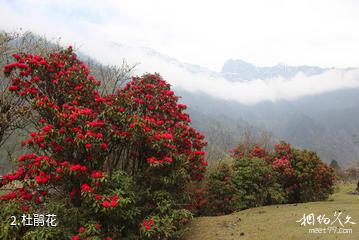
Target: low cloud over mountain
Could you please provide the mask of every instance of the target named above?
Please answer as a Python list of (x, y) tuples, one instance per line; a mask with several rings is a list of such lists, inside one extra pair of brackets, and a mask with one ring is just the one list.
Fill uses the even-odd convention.
[(159, 72), (176, 88), (192, 92), (202, 92), (214, 97), (217, 97), (222, 99), (236, 101), (243, 104), (254, 104), (266, 101), (294, 100), (305, 96), (314, 95), (345, 89), (355, 89), (359, 88), (359, 69), (320, 68), (313, 66), (303, 66), (295, 67), (282, 64), (271, 67), (258, 67), (240, 60), (230, 60), (225, 63), (221, 73), (215, 72), (197, 65), (183, 63), (173, 58), (166, 56), (148, 48), (140, 48), (121, 45), (113, 43), (110, 47), (110, 56), (106, 58), (112, 62), (119, 61), (116, 58), (122, 57), (133, 63), (140, 63), (137, 67), (137, 73), (140, 74), (144, 72)]

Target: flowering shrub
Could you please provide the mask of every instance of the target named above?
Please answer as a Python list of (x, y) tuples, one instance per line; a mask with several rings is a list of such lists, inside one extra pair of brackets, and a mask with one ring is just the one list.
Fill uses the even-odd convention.
[[(284, 170), (277, 171), (282, 185), (286, 191), (290, 202), (303, 202), (324, 200), (328, 198), (329, 195), (333, 193), (333, 186), (336, 178), (333, 170), (327, 164), (323, 163), (315, 152), (304, 150), (293, 149), (287, 144), (286, 153), (281, 152), (279, 155), (287, 154), (290, 160), (290, 166), (286, 161), (281, 163), (277, 168)], [(283, 144), (276, 147), (283, 148)], [(294, 157), (291, 159), (291, 153)]]
[(279, 184), (281, 185), (286, 194), (286, 197), (289, 202), (302, 202), (324, 200), (333, 192), (333, 186), (335, 178), (333, 170), (327, 166), (324, 162), (322, 162), (315, 152), (293, 148), (290, 144), (283, 142), (274, 145), (274, 151), (266, 151), (257, 145), (245, 150), (240, 146), (232, 151), (233, 157), (240, 158), (244, 156), (251, 157), (255, 156), (265, 161), (273, 168)]
[(239, 144), (236, 148), (229, 151), (231, 154), (233, 158), (238, 158), (247, 157), (251, 157), (249, 158), (255, 157), (260, 159), (267, 160), (271, 158), (271, 153), (258, 145), (255, 145), (248, 147), (242, 144)]
[(239, 203), (236, 193), (236, 189), (232, 179), (235, 173), (232, 164), (224, 161), (221, 161), (218, 163), (209, 170), (208, 175), (204, 184), (202, 188), (196, 190), (196, 201), (195, 206), (196, 214), (201, 215), (219, 215), (228, 214), (240, 208), (237, 206)]
[(274, 171), (267, 162), (255, 157), (251, 158), (247, 157), (242, 157), (225, 162), (221, 162), (210, 171), (206, 180), (205, 187), (197, 193), (197, 204), (198, 214), (203, 215), (221, 215), (231, 213), (239, 210), (258, 206), (285, 202), (285, 195), (281, 187), (277, 182), (276, 176)]
[(266, 150), (257, 145), (247, 148), (240, 144), (236, 149), (232, 150), (232, 159), (228, 161), (220, 162), (210, 170), (202, 188), (197, 189), (195, 210), (198, 215), (218, 215), (227, 214), (242, 209), (264, 205), (291, 202), (302, 202), (324, 200), (333, 192), (333, 187), (335, 176), (333, 170), (320, 160), (316, 153), (306, 150), (295, 149), (288, 143), (282, 142), (275, 145), (273, 150)]
[[(0, 227), (5, 229), (11, 212), (20, 209), (32, 212), (51, 210), (58, 214), (61, 219), (59, 225), (63, 234), (73, 234), (73, 239), (96, 238), (113, 238), (142, 236), (163, 239), (176, 234), (182, 225), (176, 223), (190, 219), (189, 213), (182, 208), (189, 200), (186, 186), (190, 183), (202, 180), (207, 165), (202, 148), (205, 144), (203, 136), (189, 125), (191, 119), (184, 111), (187, 106), (177, 103), (178, 99), (168, 84), (157, 74), (149, 74), (134, 78), (124, 87), (113, 94), (101, 95), (98, 90), (100, 82), (89, 75), (89, 69), (76, 57), (71, 47), (66, 50), (50, 54), (47, 58), (25, 54), (15, 54), (14, 58), (18, 61), (5, 66), (4, 71), (5, 75), (12, 78), (12, 84), (8, 89), (29, 103), (35, 113), (37, 131), (31, 132), (27, 141), (20, 144), (30, 151), (19, 157), (17, 171), (3, 176), (2, 186), (15, 180), (20, 181), (22, 186), (0, 197), (2, 207), (10, 211), (0, 217), (5, 218)], [(168, 202), (172, 202), (166, 214), (158, 215), (154, 224), (143, 224), (158, 208), (158, 200), (155, 196), (157, 191), (164, 191)], [(34, 230), (19, 227), (16, 237), (24, 236)], [(168, 220), (168, 229), (158, 229), (156, 223)], [(56, 201), (61, 208), (52, 207), (51, 201)], [(59, 239), (58, 233), (54, 229), (52, 238)]]

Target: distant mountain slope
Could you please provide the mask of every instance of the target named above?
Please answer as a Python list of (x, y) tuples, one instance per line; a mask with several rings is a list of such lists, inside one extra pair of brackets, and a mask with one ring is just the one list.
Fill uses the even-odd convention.
[(268, 67), (259, 67), (247, 62), (240, 60), (234, 60), (230, 59), (224, 63), (221, 73), (227, 80), (234, 81), (246, 81), (256, 79), (264, 79), (278, 77), (289, 78), (293, 77), (300, 72), (309, 75), (313, 75), (322, 73), (325, 71), (330, 69), (326, 68), (322, 68), (314, 66), (289, 66), (285, 64), (279, 64), (274, 66)]
[(161, 53), (151, 48), (147, 47), (136, 47), (120, 44), (112, 41), (109, 45), (116, 55), (123, 56), (127, 56), (126, 59), (130, 62), (135, 62), (139, 64), (137, 70), (140, 70), (137, 72), (145, 72), (158, 71), (161, 69), (156, 69), (152, 67), (158, 65), (174, 68), (180, 69), (188, 72), (191, 74), (204, 74), (211, 77), (221, 77), (221, 74), (204, 67), (195, 64), (191, 64), (182, 62), (177, 59)]
[[(323, 110), (318, 110), (321, 106), (315, 106), (311, 110), (301, 101), (283, 101), (274, 103), (270, 102), (266, 102), (250, 106), (211, 97), (204, 94), (196, 94), (178, 91), (176, 92), (183, 97), (182, 101), (190, 106), (190, 113), (193, 120), (193, 125), (205, 134), (210, 144), (210, 148), (221, 148), (225, 151), (224, 147), (227, 143), (231, 148), (237, 144), (245, 127), (253, 126), (257, 129), (265, 129), (273, 133), (275, 141), (284, 140), (289, 142), (297, 147), (310, 149), (318, 152), (322, 159), (329, 163), (334, 158), (343, 165), (347, 166), (352, 164), (359, 160), (359, 124), (356, 122), (359, 117), (359, 111), (354, 111), (350, 108), (345, 108), (342, 102), (340, 105), (342, 109), (330, 109), (323, 107)], [(320, 96), (310, 99), (313, 102), (322, 102), (326, 95)], [(230, 139), (226, 143), (223, 139)], [(331, 101), (336, 102), (335, 97)], [(217, 152), (216, 156), (221, 156)], [(313, 112), (314, 108), (318, 111)], [(330, 101), (326, 104), (330, 105)], [(221, 131), (217, 131), (220, 127)], [(359, 97), (359, 91), (357, 93)]]

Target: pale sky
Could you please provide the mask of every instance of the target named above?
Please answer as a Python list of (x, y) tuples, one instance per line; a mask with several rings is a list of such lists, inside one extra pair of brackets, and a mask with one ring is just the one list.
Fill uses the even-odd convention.
[[(256, 80), (249, 83), (232, 83), (222, 78), (214, 79), (209, 76), (200, 74), (195, 76), (186, 71), (152, 57), (145, 56), (137, 51), (127, 51), (139, 47), (148, 47), (181, 61), (206, 67), (218, 73), (227, 59), (241, 59), (260, 66), (268, 66), (283, 63), (291, 65), (314, 65), (324, 67), (359, 67), (359, 0), (225, 0), (216, 1), (190, 0), (130, 0), (126, 1), (104, 0), (97, 1), (73, 0), (0, 0), (0, 30), (12, 31), (21, 28), (52, 39), (60, 37), (64, 45), (74, 45), (83, 52), (105, 63), (119, 64), (124, 57), (142, 63), (142, 72), (161, 72), (172, 85), (193, 91), (200, 90), (214, 96), (250, 104), (267, 100), (290, 99), (346, 88), (359, 88), (359, 71), (343, 74), (335, 70), (313, 77), (299, 75), (291, 79), (278, 79)], [(126, 51), (118, 51), (108, 46), (111, 41), (130, 46)]]
[(150, 0), (137, 0), (119, 1), (103, 0), (98, 1), (70, 0), (0, 0), (0, 28), (9, 30), (21, 27), (49, 37), (62, 37), (65, 42), (74, 42), (81, 46), (88, 44), (86, 38), (100, 38), (132, 45), (150, 47), (160, 52), (186, 62), (198, 64), (219, 72), (224, 62), (229, 59), (242, 59), (258, 65), (273, 65), (282, 62), (292, 65), (306, 64), (330, 67), (359, 67), (359, 0), (249, 0), (245, 1), (235, 0), (206, 1), (198, 0)]

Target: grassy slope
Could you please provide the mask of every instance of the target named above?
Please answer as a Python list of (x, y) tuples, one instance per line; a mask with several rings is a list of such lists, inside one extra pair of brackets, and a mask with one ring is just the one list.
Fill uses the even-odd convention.
[[(319, 239), (346, 239), (359, 240), (359, 195), (352, 195), (346, 193), (355, 189), (355, 184), (341, 186), (340, 191), (331, 196), (328, 201), (306, 203), (300, 204), (275, 205), (255, 208), (242, 211), (229, 215), (214, 217), (200, 217), (193, 220), (190, 226), (191, 230), (186, 236), (184, 240), (220, 240), (243, 239), (253, 240), (270, 239), (279, 240), (284, 239), (288, 240)], [(344, 228), (352, 228), (352, 234), (341, 234), (335, 233), (318, 234), (308, 233), (308, 229), (319, 227), (326, 228), (324, 224), (320, 225), (316, 223), (315, 227), (301, 226), (297, 221), (305, 214), (313, 213), (316, 217), (321, 214), (324, 214), (332, 220), (334, 220), (333, 213), (338, 210), (342, 211), (341, 219), (344, 220), (347, 215), (351, 216), (356, 225), (347, 224)]]

